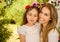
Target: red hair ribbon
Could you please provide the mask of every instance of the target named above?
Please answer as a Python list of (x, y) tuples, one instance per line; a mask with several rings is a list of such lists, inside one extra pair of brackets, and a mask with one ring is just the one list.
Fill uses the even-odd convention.
[(30, 5), (28, 5), (24, 8), (27, 9), (31, 8), (30, 7)]

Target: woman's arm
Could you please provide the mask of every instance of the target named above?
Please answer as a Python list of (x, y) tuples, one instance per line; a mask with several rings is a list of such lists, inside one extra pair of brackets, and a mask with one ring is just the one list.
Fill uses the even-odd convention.
[(25, 36), (21, 34), (19, 35), (20, 41), (21, 42), (25, 42)]

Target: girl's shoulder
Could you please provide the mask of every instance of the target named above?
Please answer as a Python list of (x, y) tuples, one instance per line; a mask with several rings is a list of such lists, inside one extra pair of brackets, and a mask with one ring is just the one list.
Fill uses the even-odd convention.
[(26, 26), (24, 25), (20, 26), (19, 25), (18, 29), (26, 29)]
[(25, 35), (26, 29), (25, 25), (20, 26), (17, 30), (18, 34), (22, 34)]

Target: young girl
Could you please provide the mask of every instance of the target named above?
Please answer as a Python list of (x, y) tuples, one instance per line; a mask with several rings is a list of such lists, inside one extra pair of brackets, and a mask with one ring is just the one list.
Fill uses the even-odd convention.
[(30, 8), (28, 5), (27, 9), (28, 8), (25, 13), (23, 19), (23, 25), (17, 30), (20, 38), (20, 42), (40, 42), (40, 40), (39, 37), (40, 39), (39, 34), (39, 29), (40, 25), (39, 27), (37, 21), (38, 21), (38, 17), (39, 9), (38, 7), (31, 6)]
[(56, 28), (58, 17), (57, 11), (54, 6), (48, 3), (47, 3), (43, 5), (41, 11), (39, 15), (39, 21), (41, 25), (41, 29), (40, 36), (41, 39), (39, 40), (42, 42), (58, 42), (58, 33)]

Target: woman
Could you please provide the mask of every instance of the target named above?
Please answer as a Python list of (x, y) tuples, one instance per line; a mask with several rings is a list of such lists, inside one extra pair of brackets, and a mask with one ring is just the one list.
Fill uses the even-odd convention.
[(56, 28), (58, 17), (57, 11), (56, 10), (54, 6), (48, 3), (47, 3), (43, 5), (41, 11), (39, 15), (39, 23), (41, 24), (41, 28), (40, 37), (41, 38), (40, 41), (43, 42), (58, 42), (58, 33)]

